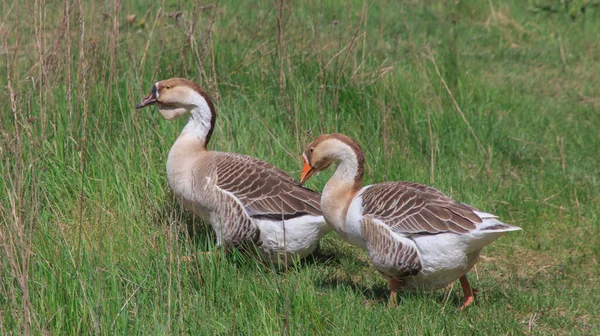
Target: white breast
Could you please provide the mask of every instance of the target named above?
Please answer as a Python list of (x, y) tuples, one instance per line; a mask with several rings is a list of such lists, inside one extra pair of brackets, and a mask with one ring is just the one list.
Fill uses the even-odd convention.
[[(169, 185), (174, 194), (180, 201), (184, 208), (208, 221), (209, 215), (208, 205), (197, 200), (205, 198), (195, 196), (207, 191), (205, 190), (194, 190), (194, 186), (206, 186), (212, 183), (194, 183), (192, 175), (194, 160), (183, 158), (177, 152), (175, 144), (170, 150), (167, 161), (167, 177)], [(207, 182), (213, 182), (207, 176)]]
[(360, 190), (355, 196), (351, 202), (348, 208), (345, 221), (346, 221), (346, 227), (347, 241), (353, 245), (358, 247), (366, 251), (366, 242), (362, 236), (361, 227), (361, 223), (360, 223), (363, 218), (362, 205), (362, 193), (371, 186), (366, 186)]

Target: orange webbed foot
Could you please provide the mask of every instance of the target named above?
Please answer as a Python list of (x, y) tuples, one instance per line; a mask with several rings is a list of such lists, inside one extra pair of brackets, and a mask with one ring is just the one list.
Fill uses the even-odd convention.
[(466, 274), (459, 279), (464, 293), (465, 299), (463, 303), (460, 308), (461, 311), (468, 307), (470, 305), (475, 301), (475, 298), (477, 293), (477, 289), (471, 287), (466, 276)]

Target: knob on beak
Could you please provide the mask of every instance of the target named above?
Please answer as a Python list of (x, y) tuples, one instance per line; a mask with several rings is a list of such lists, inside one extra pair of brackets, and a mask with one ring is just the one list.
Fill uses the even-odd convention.
[(154, 85), (151, 92), (144, 98), (140, 102), (136, 107), (136, 109), (138, 109), (154, 104), (158, 103), (157, 96), (157, 90), (156, 85)]

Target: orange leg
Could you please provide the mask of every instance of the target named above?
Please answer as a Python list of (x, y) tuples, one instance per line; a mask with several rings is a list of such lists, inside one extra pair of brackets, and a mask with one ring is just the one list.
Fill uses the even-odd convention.
[(390, 279), (389, 281), (390, 295), (388, 303), (388, 308), (395, 307), (397, 304), (397, 291), (400, 285), (399, 281), (394, 279)]
[(464, 310), (467, 307), (474, 302), (475, 297), (477, 293), (476, 289), (471, 287), (467, 278), (466, 275), (464, 275), (459, 279), (464, 293), (465, 299), (464, 303), (461, 305), (460, 310)]

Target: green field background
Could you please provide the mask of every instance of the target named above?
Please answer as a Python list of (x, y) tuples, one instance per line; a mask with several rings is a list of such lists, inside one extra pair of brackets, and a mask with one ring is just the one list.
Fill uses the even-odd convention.
[[(89, 1), (11, 0), (0, 3), (0, 324), (0, 335), (170, 334), (191, 335), (316, 335), (600, 334), (600, 9), (598, 1), (529, 0), (525, 1), (216, 1)], [(183, 76), (198, 82), (215, 100), (218, 118), (210, 149), (251, 155), (275, 164), (298, 179), (303, 147), (321, 133), (342, 132), (356, 139), (366, 151), (365, 183), (404, 179), (432, 185), (459, 200), (500, 216), (501, 220), (524, 229), (507, 235), (485, 249), (469, 279), (480, 292), (475, 305), (459, 313), (462, 293), (458, 285), (432, 293), (400, 293), (398, 308), (387, 309), (387, 282), (370, 266), (367, 255), (345, 243), (333, 233), (323, 239), (318, 254), (288, 267), (272, 267), (238, 252), (222, 257), (211, 252), (215, 238), (206, 225), (181, 209), (167, 186), (165, 167), (167, 153), (187, 120), (165, 121), (154, 108), (135, 110), (135, 106), (157, 80)], [(307, 187), (320, 191), (332, 171), (313, 177)]]

